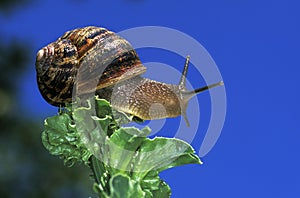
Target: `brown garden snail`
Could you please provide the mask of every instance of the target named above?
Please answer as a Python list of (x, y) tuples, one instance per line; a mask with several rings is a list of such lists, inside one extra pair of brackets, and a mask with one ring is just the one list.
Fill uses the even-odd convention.
[(67, 32), (56, 41), (39, 50), (36, 57), (36, 66), (38, 87), (42, 95), (47, 102), (55, 106), (63, 106), (67, 103), (72, 103), (72, 93), (82, 94), (95, 93), (101, 98), (107, 99), (116, 110), (131, 114), (143, 120), (148, 120), (179, 116), (182, 114), (189, 126), (188, 121), (185, 113), (189, 99), (198, 93), (213, 87), (224, 84), (220, 82), (191, 91), (186, 89), (186, 76), (188, 68), (189, 57), (187, 57), (182, 76), (178, 85), (169, 84), (158, 82), (140, 76), (146, 71), (146, 67), (142, 64), (137, 54), (129, 42), (112, 32), (104, 28), (90, 26), (72, 30)]

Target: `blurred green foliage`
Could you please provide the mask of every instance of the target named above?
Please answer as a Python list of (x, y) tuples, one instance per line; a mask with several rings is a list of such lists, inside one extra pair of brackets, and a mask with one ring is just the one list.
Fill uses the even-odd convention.
[[(84, 197), (93, 196), (92, 181), (89, 177), (90, 172), (79, 165), (69, 168), (65, 167), (62, 160), (50, 155), (41, 142), (41, 133), (43, 130), (43, 120), (36, 120), (20, 110), (22, 103), (22, 98), (17, 98), (17, 92), (20, 82), (20, 78), (28, 68), (35, 66), (28, 64), (30, 58), (33, 59), (35, 55), (28, 53), (34, 51), (25, 41), (6, 41), (4, 43), (0, 33), (0, 129), (0, 198), (12, 197), (10, 198), (28, 197), (32, 198), (39, 197), (49, 198), (56, 197)], [(24, 0), (20, 1), (14, 0), (0, 0), (0, 12), (13, 14), (13, 10), (29, 2), (29, 0)]]
[(6, 14), (10, 14), (14, 11), (13, 10), (19, 7), (21, 7), (33, 1), (31, 0), (0, 0), (0, 11), (1, 11)]

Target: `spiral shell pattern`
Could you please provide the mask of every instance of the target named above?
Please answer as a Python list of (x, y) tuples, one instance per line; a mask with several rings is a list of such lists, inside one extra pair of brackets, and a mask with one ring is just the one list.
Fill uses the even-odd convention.
[[(63, 106), (67, 103), (71, 103), (74, 92), (80, 90), (80, 94), (90, 93), (95, 91), (115, 84), (139, 75), (146, 71), (146, 67), (143, 66), (137, 54), (129, 42), (116, 34), (104, 28), (89, 26), (90, 27), (79, 28), (69, 31), (52, 43), (39, 50), (36, 57), (36, 67), (38, 87), (42, 95), (47, 102), (55, 106)], [(96, 88), (91, 82), (97, 81)], [(76, 78), (80, 75), (80, 79)]]

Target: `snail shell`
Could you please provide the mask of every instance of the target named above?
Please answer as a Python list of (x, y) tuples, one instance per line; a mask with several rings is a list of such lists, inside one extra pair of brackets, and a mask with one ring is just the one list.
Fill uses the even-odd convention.
[[(104, 88), (141, 74), (146, 71), (146, 67), (142, 65), (141, 61), (133, 48), (127, 41), (116, 34), (104, 28), (92, 27), (85, 27), (72, 30), (67, 32), (56, 41), (39, 50), (36, 57), (36, 66), (38, 87), (44, 99), (49, 103), (55, 106), (63, 106), (67, 103), (72, 102), (72, 93), (78, 71), (80, 66), (80, 83), (77, 84), (79, 90), (83, 91), (81, 94), (93, 92), (95, 87), (89, 87), (89, 82), (96, 80), (98, 81), (96, 89)], [(84, 68), (82, 65), (86, 65)]]

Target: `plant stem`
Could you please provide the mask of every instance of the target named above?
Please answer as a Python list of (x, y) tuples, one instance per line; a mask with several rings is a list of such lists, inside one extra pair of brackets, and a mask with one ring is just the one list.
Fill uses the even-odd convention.
[(93, 173), (95, 181), (97, 184), (99, 188), (101, 194), (105, 196), (107, 196), (111, 193), (110, 192), (108, 185), (107, 185), (109, 181), (110, 177), (110, 176), (105, 167), (104, 168), (104, 164), (100, 161), (93, 155), (90, 159), (90, 167)]

